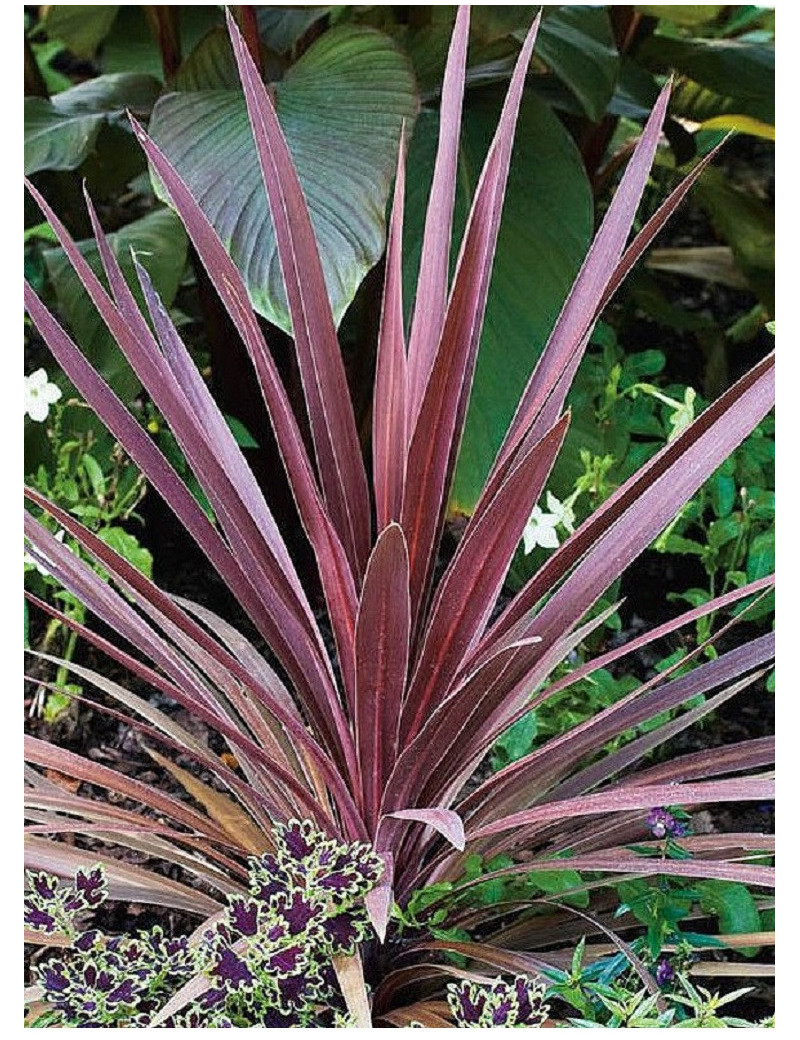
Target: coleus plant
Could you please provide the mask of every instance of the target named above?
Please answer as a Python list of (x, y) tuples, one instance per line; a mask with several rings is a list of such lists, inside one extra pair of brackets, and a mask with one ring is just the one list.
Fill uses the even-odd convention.
[[(140, 310), (86, 197), (109, 288), (97, 278), (44, 198), (28, 185), (96, 308), (176, 437), (214, 512), (212, 522), (158, 449), (27, 284), (26, 309), (60, 365), (196, 541), (275, 655), (268, 661), (234, 628), (205, 608), (165, 593), (70, 516), (29, 488), (28, 501), (48, 512), (108, 573), (106, 583), (25, 511), (27, 551), (115, 634), (115, 639), (63, 617), (82, 637), (221, 736), (236, 760), (219, 758), (175, 719), (144, 697), (77, 663), (67, 667), (112, 700), (94, 706), (126, 720), (204, 811), (107, 766), (28, 736), (28, 865), (68, 877), (81, 862), (80, 851), (53, 839), (64, 832), (102, 839), (110, 893), (212, 916), (246, 887), (245, 856), (273, 850), (275, 825), (302, 816), (336, 840), (370, 843), (381, 858), (383, 875), (367, 901), (378, 937), (362, 949), (376, 1018), (399, 1025), (426, 1020), (425, 1000), (407, 1006), (411, 991), (435, 994), (443, 976), (462, 973), (450, 953), (513, 975), (564, 962), (555, 945), (592, 926), (563, 906), (532, 915), (529, 903), (461, 913), (463, 927), (480, 928), (481, 943), (400, 935), (389, 927), (392, 904), (435, 882), (465, 896), (476, 879), (460, 882), (466, 854), (510, 857), (500, 874), (548, 872), (564, 864), (602, 880), (664, 871), (659, 856), (644, 857), (626, 847), (647, 838), (647, 814), (657, 806), (694, 806), (771, 798), (772, 739), (753, 739), (648, 766), (648, 753), (760, 677), (774, 651), (772, 635), (761, 636), (681, 675), (662, 672), (610, 707), (495, 774), (466, 785), (498, 737), (523, 714), (575, 681), (704, 616), (737, 607), (772, 587), (768, 577), (727, 593), (549, 682), (548, 675), (604, 618), (587, 616), (602, 594), (773, 406), (774, 358), (765, 358), (650, 460), (583, 523), (513, 598), (497, 608), (506, 572), (569, 427), (565, 398), (600, 311), (711, 159), (701, 161), (628, 245), (628, 237), (657, 146), (670, 95), (664, 87), (522, 397), (473, 514), (440, 577), (436, 569), (448, 498), (475, 367), (518, 111), (539, 19), (523, 43), (450, 279), (450, 242), (469, 18), (464, 6), (457, 14), (442, 90), (440, 136), (413, 312), (406, 338), (401, 282), (405, 147), (399, 149), (375, 374), (370, 484), (308, 210), (270, 96), (233, 21), (229, 26), (275, 231), (301, 375), (311, 453), (237, 270), (205, 215), (165, 156), (135, 120), (136, 135), (250, 354), (319, 576), (333, 649), (264, 497), (142, 265), (136, 264), (147, 315)], [(760, 834), (686, 837), (689, 858), (669, 862), (671, 874), (771, 885), (774, 874), (762, 861), (771, 839)], [(166, 861), (202, 882), (202, 891), (113, 857), (114, 843)], [(58, 788), (42, 771), (45, 767), (137, 802), (145, 812)], [(344, 991), (366, 1015), (360, 963), (341, 968)], [(225, 795), (174, 761), (178, 755), (215, 776)], [(640, 736), (612, 753), (603, 750), (616, 735), (649, 723)]]
[[(72, 1027), (148, 1026), (158, 1017), (166, 1027), (293, 1026), (347, 1024), (347, 1018), (333, 965), (335, 958), (351, 955), (370, 927), (362, 901), (383, 871), (379, 857), (366, 845), (331, 840), (308, 821), (291, 820), (273, 830), (275, 853), (249, 859), (249, 892), (228, 896), (225, 911), (191, 937), (166, 938), (159, 925), (135, 935), (107, 936), (97, 929), (82, 930), (78, 921), (83, 912), (97, 907), (107, 898), (103, 867), (77, 871), (74, 885), (63, 886), (51, 874), (28, 872), (29, 893), (25, 901), (26, 936), (48, 944), (60, 935), (71, 939), (71, 951), (38, 963), (34, 968), (35, 994), (45, 1012), (34, 1020)], [(206, 983), (195, 987), (188, 1008), (173, 1012), (170, 1005), (181, 987), (196, 977)]]

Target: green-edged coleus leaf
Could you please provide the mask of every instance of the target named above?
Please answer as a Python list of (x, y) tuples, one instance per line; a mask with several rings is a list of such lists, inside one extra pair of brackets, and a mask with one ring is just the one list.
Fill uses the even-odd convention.
[(117, 15), (120, 5), (62, 5), (48, 5), (44, 8), (41, 24), (50, 39), (57, 39), (63, 42), (75, 56), (86, 59), (92, 58), (101, 42), (105, 39)]
[[(584, 255), (593, 227), (592, 195), (580, 157), (570, 136), (545, 104), (529, 93), (523, 98), (473, 390), (451, 498), (451, 510), (468, 513), (474, 507), (518, 401)], [(412, 299), (438, 129), (438, 115), (425, 111), (419, 118), (409, 154), (405, 246), (405, 299)], [(454, 224), (456, 239), (462, 234), (466, 213), (499, 111), (500, 94), (494, 89), (470, 93), (465, 102)]]
[(158, 81), (147, 75), (121, 73), (101, 76), (65, 90), (50, 99), (29, 97), (25, 99), (25, 174), (30, 175), (42, 170), (75, 170), (91, 153), (102, 127), (107, 123), (123, 119), (125, 110), (129, 109), (140, 116), (150, 112), (160, 89)]
[[(417, 110), (417, 95), (413, 75), (403, 54), (387, 36), (367, 28), (342, 25), (322, 35), (273, 88), (278, 116), (305, 192), (322, 259), (327, 290), (338, 323), (366, 273), (379, 259), (384, 247), (385, 211), (403, 119), (410, 128)], [(221, 237), (243, 275), (255, 309), (286, 332), (291, 329), (274, 235), (243, 98), (239, 91), (217, 89), (169, 94), (157, 102), (149, 128), (152, 136), (179, 171)]]
[[(44, 253), (47, 270), (59, 307), (76, 341), (93, 364), (123, 400), (130, 400), (142, 386), (134, 374), (80, 283), (63, 250), (57, 247)], [(187, 238), (180, 221), (170, 210), (161, 208), (107, 236), (129, 283), (140, 300), (141, 296), (134, 270), (131, 249), (146, 269), (164, 304), (168, 307), (173, 301), (183, 274), (187, 252)], [(97, 273), (103, 271), (95, 241), (91, 240), (79, 244), (82, 253)]]

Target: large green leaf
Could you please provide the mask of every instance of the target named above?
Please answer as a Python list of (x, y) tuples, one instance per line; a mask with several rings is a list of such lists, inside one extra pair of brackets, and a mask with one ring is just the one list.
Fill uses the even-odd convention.
[[(77, 277), (63, 251), (59, 248), (45, 252), (45, 262), (60, 312), (66, 320), (76, 341), (93, 364), (123, 400), (131, 400), (142, 386), (138, 378), (131, 370)], [(187, 255), (187, 239), (181, 223), (170, 210), (159, 209), (107, 236), (112, 248), (119, 260), (126, 279), (143, 305), (131, 256), (131, 248), (146, 269), (166, 307), (172, 303), (182, 277)], [(98, 274), (103, 270), (94, 240), (79, 243), (80, 250)]]
[[(520, 396), (584, 256), (593, 226), (592, 196), (579, 153), (561, 123), (540, 100), (528, 94), (523, 99), (473, 391), (451, 499), (451, 509), (469, 513), (474, 506)], [(409, 154), (406, 214), (406, 299), (412, 301), (438, 130), (438, 115), (426, 111), (419, 118)], [(485, 154), (497, 121), (503, 91), (493, 89), (470, 94), (465, 107), (454, 233), (460, 236)]]
[[(150, 74), (162, 80), (163, 76), (161, 52), (142, 5), (123, 5), (102, 47), (99, 61), (104, 72), (133, 71)], [(178, 25), (182, 54), (187, 56), (208, 30), (223, 23), (224, 19), (221, 8), (217, 5), (173, 5), (178, 14)]]
[(535, 52), (577, 98), (589, 119), (599, 121), (603, 116), (613, 93), (618, 71), (619, 61), (608, 13), (602, 7), (580, 6), (563, 6), (550, 9), (545, 8)]
[(733, 186), (721, 171), (712, 168), (705, 171), (696, 188), (696, 199), (708, 214), (718, 235), (729, 244), (737, 264), (750, 286), (770, 312), (774, 314), (775, 240), (774, 210), (754, 195)]
[[(536, 46), (536, 60), (543, 63), (579, 102), (581, 110), (593, 121), (601, 120), (612, 95), (619, 67), (619, 59), (608, 13), (604, 8), (596, 6), (551, 5), (544, 8)], [(536, 5), (506, 6), (491, 6), (475, 5), (472, 10), (472, 38), (479, 46), (472, 45), (470, 53), (470, 67), (481, 59), (481, 51), (505, 38), (522, 42), (538, 10)], [(537, 77), (537, 87), (550, 86), (552, 76)], [(500, 56), (500, 52), (487, 51), (484, 57)]]
[(257, 8), (257, 19), (259, 34), (263, 42), (272, 50), (279, 54), (289, 51), (311, 26), (323, 18), (331, 10), (331, 6), (268, 6)]
[(736, 111), (775, 124), (775, 60), (774, 49), (771, 45), (743, 40), (675, 39), (655, 35), (646, 41), (636, 54), (639, 59), (654, 70), (675, 70), (728, 101), (725, 111)]
[(701, 25), (715, 20), (724, 9), (724, 5), (685, 5), (674, 4), (670, 5), (636, 5), (636, 11), (642, 14), (671, 22), (677, 25), (691, 27)]
[(61, 40), (75, 56), (88, 59), (93, 57), (99, 45), (109, 32), (119, 9), (119, 5), (47, 5), (43, 10), (42, 24), (49, 38)]
[(66, 90), (49, 99), (30, 97), (25, 99), (25, 174), (30, 175), (44, 169), (59, 170), (75, 169), (90, 155), (103, 125), (124, 118), (125, 109), (129, 109), (141, 115), (149, 113), (161, 88), (158, 81), (147, 75), (123, 74), (101, 76)]
[[(276, 106), (309, 206), (323, 262), (327, 289), (338, 323), (365, 274), (379, 259), (384, 247), (385, 211), (403, 118), (410, 125), (418, 109), (415, 82), (405, 56), (387, 36), (365, 27), (341, 26), (324, 33), (274, 87)], [(272, 227), (243, 99), (239, 91), (211, 90), (166, 95), (156, 104), (150, 126), (151, 134), (176, 166), (219, 233), (244, 276), (256, 310), (288, 332), (290, 324)]]

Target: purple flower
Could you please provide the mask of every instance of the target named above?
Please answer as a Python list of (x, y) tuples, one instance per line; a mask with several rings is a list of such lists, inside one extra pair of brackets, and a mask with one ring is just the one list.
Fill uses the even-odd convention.
[(687, 833), (687, 827), (685, 823), (679, 820), (664, 807), (652, 809), (647, 816), (645, 822), (653, 837), (660, 839), (667, 837), (684, 837)]
[(674, 980), (675, 976), (674, 968), (668, 959), (662, 958), (657, 964), (655, 972), (655, 977), (657, 984), (661, 987)]

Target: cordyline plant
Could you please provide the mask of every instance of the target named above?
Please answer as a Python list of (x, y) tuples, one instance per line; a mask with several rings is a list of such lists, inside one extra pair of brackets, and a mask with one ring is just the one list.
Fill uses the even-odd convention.
[[(615, 877), (663, 873), (664, 862), (627, 849), (648, 839), (646, 820), (653, 808), (770, 799), (773, 740), (754, 739), (647, 766), (645, 756), (761, 675), (774, 650), (772, 636), (761, 636), (680, 676), (661, 673), (606, 710), (486, 779), (466, 785), (496, 740), (515, 720), (569, 684), (710, 612), (724, 610), (771, 587), (765, 578), (701, 606), (552, 682), (547, 676), (604, 618), (586, 619), (592, 605), (774, 405), (774, 357), (764, 359), (604, 502), (499, 612), (496, 605), (513, 554), (570, 424), (564, 401), (596, 320), (617, 287), (706, 166), (700, 162), (631, 242), (626, 243), (660, 136), (670, 92), (664, 88), (527, 386), (463, 536), (437, 581), (434, 572), (475, 366), (518, 110), (539, 20), (525, 39), (477, 188), (451, 281), (450, 242), (469, 21), (468, 6), (457, 15), (442, 91), (440, 135), (413, 314), (406, 342), (401, 288), (404, 152), (400, 147), (388, 241), (373, 404), (372, 483), (368, 479), (308, 209), (272, 103), (234, 23), (229, 25), (273, 221), (292, 322), (313, 454), (309, 452), (242, 280), (211, 224), (170, 163), (138, 124), (133, 127), (252, 359), (306, 535), (313, 550), (335, 647), (332, 653), (278, 527), (231, 433), (142, 267), (137, 266), (148, 317), (140, 311), (87, 199), (109, 289), (96, 277), (45, 200), (29, 186), (97, 309), (176, 437), (214, 511), (213, 523), (126, 407), (118, 400), (27, 284), (26, 308), (60, 365), (196, 541), (274, 653), (275, 668), (224, 620), (157, 587), (70, 516), (30, 489), (28, 500), (46, 511), (102, 565), (106, 583), (26, 510), (27, 550), (119, 638), (111, 639), (63, 617), (81, 636), (220, 735), (241, 769), (233, 768), (150, 701), (75, 663), (67, 667), (122, 706), (119, 710), (203, 809), (33, 736), (28, 738), (28, 866), (70, 878), (87, 854), (53, 839), (62, 832), (102, 839), (175, 865), (201, 882), (202, 891), (93, 849), (106, 872), (112, 895), (214, 916), (229, 896), (246, 891), (246, 856), (272, 850), (274, 825), (299, 816), (338, 840), (370, 842), (383, 861), (383, 876), (367, 901), (378, 936), (361, 949), (376, 1021), (439, 1024), (447, 1017), (446, 976), (481, 977), (455, 966), (465, 961), (515, 975), (566, 962), (556, 946), (604, 925), (554, 905), (545, 916), (511, 905), (462, 913), (458, 921), (482, 942), (437, 941), (389, 928), (391, 906), (433, 882), (451, 882), (465, 896), (474, 881), (461, 881), (465, 854), (508, 854), (514, 864), (500, 873), (534, 875), (564, 862), (602, 884)], [(690, 858), (670, 860), (669, 873), (771, 885), (772, 869), (749, 861), (771, 846), (767, 836), (729, 834), (685, 838)], [(123, 797), (113, 804), (55, 786), (43, 766)], [(366, 1015), (358, 958), (338, 965), (345, 990)], [(173, 761), (179, 755), (214, 775), (229, 794), (208, 787)], [(662, 721), (616, 751), (603, 753), (610, 740), (660, 716)]]

